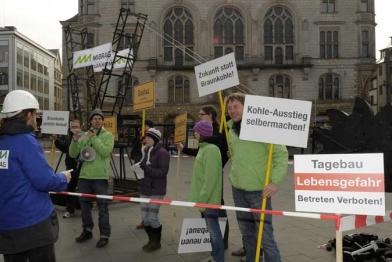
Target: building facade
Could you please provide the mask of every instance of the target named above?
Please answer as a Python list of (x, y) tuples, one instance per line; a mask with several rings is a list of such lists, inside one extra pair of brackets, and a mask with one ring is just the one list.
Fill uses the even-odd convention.
[(51, 49), (50, 51), (55, 55), (54, 68), (54, 110), (64, 110), (63, 105), (63, 99), (62, 78), (62, 63), (59, 50), (57, 49)]
[[(95, 46), (112, 40), (115, 23), (121, 7), (129, 8), (137, 13), (148, 14), (148, 20), (133, 72), (134, 81), (141, 83), (154, 79), (157, 84), (156, 108), (146, 113), (157, 122), (166, 123), (183, 111), (188, 111), (192, 119), (197, 119), (198, 108), (203, 104), (218, 102), (215, 94), (199, 98), (193, 66), (235, 51), (241, 86), (238, 88), (252, 94), (314, 101), (315, 114), (323, 113), (328, 108), (351, 110), (353, 98), (357, 96), (366, 96), (375, 61), (375, 25), (374, 0), (221, 0), (212, 1), (206, 0), (191, 1), (183, 0), (79, 0), (79, 13), (70, 20), (62, 22), (63, 27), (70, 24), (75, 27), (86, 27), (89, 33), (89, 39)], [(123, 109), (123, 114), (132, 114), (131, 96)], [(130, 22), (127, 28), (131, 33), (134, 23)]]
[(49, 51), (17, 31), (15, 27), (0, 28), (0, 95), (1, 99), (0, 104), (2, 104), (4, 97), (9, 91), (17, 89), (23, 89), (31, 92), (38, 100), (40, 104), (40, 108), (46, 110), (53, 110), (54, 106), (54, 65), (55, 55)]
[(390, 44), (386, 47), (380, 51), (380, 59), (377, 63), (373, 76), (371, 89), (369, 91), (369, 101), (375, 113), (379, 111), (381, 107), (385, 106), (387, 103), (391, 104), (392, 82), (392, 37), (390, 37)]

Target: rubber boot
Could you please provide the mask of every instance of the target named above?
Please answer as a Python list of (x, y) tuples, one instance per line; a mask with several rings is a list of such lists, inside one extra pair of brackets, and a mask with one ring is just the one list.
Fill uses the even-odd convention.
[(148, 252), (152, 252), (157, 250), (161, 248), (161, 236), (162, 226), (155, 228), (151, 227), (151, 242), (149, 246), (144, 251)]
[(145, 246), (144, 244), (142, 248), (145, 252), (148, 248), (149, 250), (149, 246), (151, 245), (152, 238), (151, 227), (149, 226), (144, 226), (144, 229), (148, 236), (148, 243), (146, 243)]

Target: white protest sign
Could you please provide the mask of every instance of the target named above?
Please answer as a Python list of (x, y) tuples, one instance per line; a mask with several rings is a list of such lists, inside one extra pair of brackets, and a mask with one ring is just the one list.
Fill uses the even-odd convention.
[[(210, 242), (210, 235), (205, 222), (205, 219), (199, 218), (185, 218), (183, 221), (180, 240), (179, 242), (178, 253), (182, 253), (205, 252), (212, 250)], [(226, 224), (226, 219), (222, 218), (219, 219), (219, 224), (221, 231), (223, 237)]]
[(41, 128), (41, 132), (44, 134), (50, 134), (67, 135), (68, 131), (69, 121), (69, 111), (43, 111)]
[(378, 153), (376, 154), (354, 154), (294, 155), (295, 190), (295, 203), (296, 211), (347, 214), (385, 216), (385, 202), (384, 175), (383, 154)]
[(246, 94), (241, 126), (240, 139), (245, 140), (300, 147), (306, 148), (307, 144), (311, 111), (311, 102), (297, 100), (247, 95)]
[(234, 53), (231, 53), (221, 57), (199, 65), (195, 67), (195, 72), (198, 89), (200, 97), (222, 90), (238, 85), (239, 85), (239, 81), (236, 63)]

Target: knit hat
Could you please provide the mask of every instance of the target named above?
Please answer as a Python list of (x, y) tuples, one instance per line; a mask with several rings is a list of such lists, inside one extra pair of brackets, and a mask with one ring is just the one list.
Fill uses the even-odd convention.
[(145, 136), (149, 136), (150, 137), (153, 139), (155, 144), (157, 144), (161, 139), (161, 132), (158, 130), (154, 128), (150, 128), (145, 134)]
[(195, 133), (196, 131), (201, 136), (205, 138), (210, 137), (213, 135), (213, 129), (212, 124), (208, 121), (204, 121), (206, 120), (197, 122), (193, 129), (194, 129)]
[(89, 120), (90, 122), (92, 118), (96, 115), (98, 115), (102, 117), (103, 120), (104, 118), (104, 116), (102, 110), (97, 108), (98, 109), (94, 109), (93, 112), (92, 110), (89, 116)]

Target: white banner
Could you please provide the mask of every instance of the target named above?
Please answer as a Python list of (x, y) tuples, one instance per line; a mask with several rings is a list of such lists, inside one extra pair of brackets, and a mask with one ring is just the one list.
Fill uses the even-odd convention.
[(50, 134), (67, 135), (68, 131), (69, 123), (69, 111), (43, 111), (42, 117), (41, 132), (41, 133), (46, 134)]
[(236, 63), (234, 53), (231, 53), (221, 57), (199, 65), (195, 67), (195, 72), (197, 84), (198, 85), (199, 97), (203, 96), (238, 85), (239, 85), (239, 81)]
[(294, 169), (295, 201), (296, 211), (324, 213), (352, 214), (365, 215), (374, 215), (385, 216), (385, 198), (384, 177), (383, 154), (333, 154), (331, 155), (294, 155)]
[(252, 141), (261, 142), (306, 148), (307, 144), (311, 111), (311, 102), (297, 100), (247, 95), (246, 94), (241, 126), (240, 139)]
[[(106, 62), (107, 64), (107, 68), (110, 68), (114, 58), (114, 52), (112, 52), (112, 47), (111, 43), (107, 43), (102, 45), (89, 49), (73, 52), (73, 64), (75, 69), (90, 66), (92, 65), (94, 69), (94, 72), (101, 72), (105, 67)], [(117, 58), (117, 60), (113, 67), (115, 69), (123, 68), (126, 64), (126, 59), (122, 58)], [(118, 56), (127, 57), (129, 52), (129, 48), (118, 51)], [(133, 54), (133, 50), (131, 50), (130, 57), (132, 58)]]
[[(205, 219), (199, 218), (184, 218), (182, 226), (181, 235), (178, 248), (178, 253), (182, 253), (205, 252), (212, 250), (210, 242), (210, 235), (205, 222)], [(219, 225), (222, 233), (222, 237), (224, 236), (224, 232), (227, 220), (224, 218), (219, 218)]]

